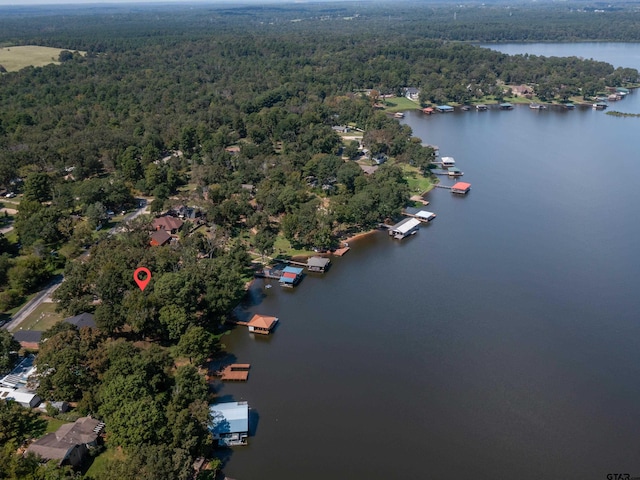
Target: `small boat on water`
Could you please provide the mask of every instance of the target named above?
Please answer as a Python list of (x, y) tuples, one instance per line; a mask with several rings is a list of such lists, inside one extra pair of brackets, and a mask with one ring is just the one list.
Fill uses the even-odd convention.
[(603, 102), (597, 102), (592, 105), (592, 108), (598, 110), (604, 110), (606, 107), (607, 109), (607, 104)]
[(532, 103), (528, 105), (530, 109), (539, 110), (543, 110), (547, 108), (546, 105), (544, 105), (536, 103)]
[(405, 117), (404, 113), (400, 112), (396, 112), (398, 113), (395, 113), (394, 117), (397, 118), (403, 118)]

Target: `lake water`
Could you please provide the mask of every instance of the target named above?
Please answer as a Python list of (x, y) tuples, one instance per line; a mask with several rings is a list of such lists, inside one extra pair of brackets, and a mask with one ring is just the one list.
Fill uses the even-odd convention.
[[(240, 362), (253, 364), (247, 384), (225, 384), (220, 391), (223, 400), (247, 400), (252, 408), (254, 429), (249, 446), (230, 450), (225, 472), (238, 480), (351, 479), (355, 480), (444, 478), (515, 479), (567, 478), (604, 479), (608, 473), (623, 472), (640, 477), (640, 295), (638, 288), (640, 267), (638, 207), (640, 203), (639, 118), (616, 118), (591, 109), (533, 111), (519, 106), (512, 111), (460, 112), (427, 116), (411, 111), (404, 120), (424, 142), (439, 145), (442, 155), (453, 156), (473, 190), (465, 197), (453, 196), (448, 190), (436, 189), (427, 196), (438, 218), (401, 243), (380, 232), (360, 241), (323, 276), (308, 275), (292, 292), (257, 281), (250, 292), (253, 303), (246, 311), (277, 315), (281, 323), (269, 338), (257, 338), (240, 327), (222, 340)], [(618, 63), (617, 58), (639, 58), (640, 45), (598, 44), (614, 64), (640, 68), (640, 61)], [(592, 56), (589, 44), (544, 45), (556, 55)], [(640, 113), (640, 90), (609, 108)]]

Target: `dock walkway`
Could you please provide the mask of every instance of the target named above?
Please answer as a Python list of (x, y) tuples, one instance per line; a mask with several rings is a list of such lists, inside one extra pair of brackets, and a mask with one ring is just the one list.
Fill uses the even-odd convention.
[(437, 188), (442, 188), (451, 190), (452, 188), (452, 186), (442, 185), (438, 184), (434, 186)]

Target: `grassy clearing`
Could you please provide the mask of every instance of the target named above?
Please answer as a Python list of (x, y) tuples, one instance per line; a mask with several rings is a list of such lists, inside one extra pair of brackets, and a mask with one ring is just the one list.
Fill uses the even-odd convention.
[(420, 109), (420, 105), (417, 103), (405, 97), (393, 97), (384, 99), (384, 109), (385, 111), (393, 113), (401, 111)]
[(411, 194), (421, 194), (426, 192), (434, 188), (434, 184), (431, 179), (424, 177), (421, 173), (418, 168), (409, 165), (403, 164), (399, 167), (404, 171), (404, 176), (408, 182)]
[(64, 49), (29, 45), (31, 46), (17, 46), (0, 48), (0, 65), (4, 66), (8, 72), (17, 71), (29, 66), (40, 67), (50, 64), (59, 64), (58, 60), (60, 52)]
[(273, 256), (274, 258), (281, 257), (308, 256), (314, 255), (314, 252), (310, 250), (302, 250), (294, 249), (291, 245), (289, 241), (280, 233), (276, 238), (274, 245), (274, 251)]
[(22, 324), (22, 329), (27, 330), (43, 331), (48, 329), (60, 320), (63, 320), (63, 316), (55, 311), (56, 303), (43, 302), (28, 316)]
[(47, 422), (47, 424), (46, 428), (45, 433), (52, 433), (58, 430), (59, 427), (65, 424), (70, 423), (61, 419), (46, 417), (44, 418)]
[(109, 465), (109, 460), (124, 460), (126, 455), (120, 450), (111, 448), (107, 448), (106, 450), (94, 458), (92, 463), (86, 472), (86, 476), (92, 478), (96, 478), (100, 476), (105, 473)]

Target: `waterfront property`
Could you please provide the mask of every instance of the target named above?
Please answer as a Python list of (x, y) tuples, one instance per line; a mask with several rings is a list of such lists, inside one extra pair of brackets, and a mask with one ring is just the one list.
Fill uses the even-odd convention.
[(471, 184), (464, 182), (458, 182), (451, 187), (451, 192), (457, 194), (464, 194), (468, 193), (471, 187)]
[(324, 273), (328, 268), (330, 264), (330, 259), (323, 257), (315, 256), (309, 258), (307, 262), (307, 269), (311, 272), (317, 272)]
[(450, 106), (446, 105), (440, 105), (436, 107), (436, 109), (437, 111), (443, 113), (450, 113), (454, 111), (454, 108)]
[(278, 317), (255, 314), (247, 324), (249, 332), (262, 334), (267, 335), (273, 330), (278, 321)]
[(431, 107), (427, 107), (422, 110), (422, 112), (425, 114), (430, 115), (434, 113), (435, 109)]
[(421, 221), (416, 218), (408, 218), (404, 220), (389, 228), (389, 235), (396, 239), (403, 239), (410, 235), (414, 235), (419, 229)]
[(62, 425), (58, 429), (55, 433), (50, 433), (32, 443), (27, 449), (27, 453), (33, 453), (39, 456), (44, 460), (58, 460), (58, 465), (69, 464), (77, 468), (89, 452), (89, 448), (97, 446), (99, 436), (104, 428), (105, 424), (98, 420), (88, 417), (82, 417), (74, 422)]
[(488, 109), (487, 105), (483, 104), (480, 104), (476, 105), (476, 110), (479, 111), (487, 111)]
[(456, 167), (449, 167), (447, 170), (447, 172), (448, 176), (452, 177), (456, 177), (463, 176), (464, 173), (458, 168)]
[(510, 103), (506, 102), (500, 104), (499, 107), (502, 110), (509, 110), (513, 109), (513, 105)]
[(280, 285), (282, 286), (291, 288), (298, 284), (302, 278), (303, 270), (302, 268), (288, 266), (283, 269), (282, 274), (279, 280)]
[(227, 402), (225, 403), (215, 404), (210, 406), (210, 418), (209, 429), (214, 439), (218, 441), (219, 446), (229, 446), (246, 445), (249, 433), (249, 407), (247, 402)]

